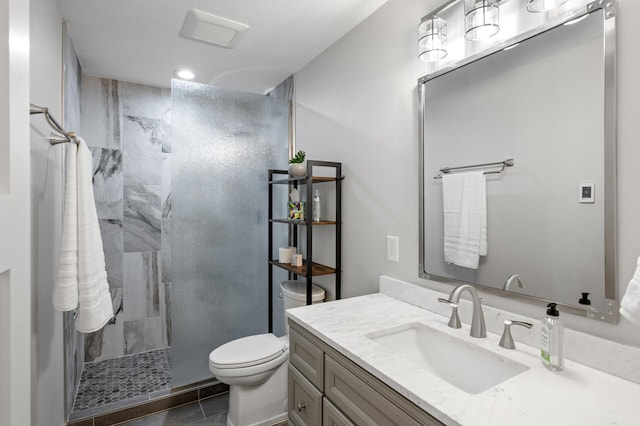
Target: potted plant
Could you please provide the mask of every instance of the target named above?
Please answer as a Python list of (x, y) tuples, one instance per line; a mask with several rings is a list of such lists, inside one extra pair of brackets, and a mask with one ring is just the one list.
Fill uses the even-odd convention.
[(290, 176), (294, 178), (300, 178), (306, 176), (306, 165), (304, 164), (305, 156), (305, 151), (299, 150), (294, 157), (289, 160), (289, 166), (288, 171)]

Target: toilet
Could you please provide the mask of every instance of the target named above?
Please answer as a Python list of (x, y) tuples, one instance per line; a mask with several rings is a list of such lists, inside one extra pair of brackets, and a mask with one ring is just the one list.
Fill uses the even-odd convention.
[[(227, 419), (227, 426), (268, 426), (287, 421), (287, 385), (288, 347), (288, 335), (280, 337), (268, 333), (239, 338), (222, 345), (211, 352), (209, 356), (209, 369), (219, 381), (229, 385), (229, 409)], [(285, 309), (306, 305), (306, 283), (301, 281), (285, 281), (280, 285)], [(321, 287), (313, 285), (312, 296), (312, 303), (320, 303), (324, 300), (325, 292)]]

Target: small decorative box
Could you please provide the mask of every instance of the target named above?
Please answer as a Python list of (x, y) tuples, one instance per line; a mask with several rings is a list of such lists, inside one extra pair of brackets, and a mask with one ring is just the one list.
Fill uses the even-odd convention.
[(296, 202), (288, 201), (288, 220), (304, 220), (305, 218), (304, 206), (305, 202)]
[(293, 254), (292, 257), (291, 264), (294, 266), (299, 267), (303, 265), (303, 263), (302, 254)]

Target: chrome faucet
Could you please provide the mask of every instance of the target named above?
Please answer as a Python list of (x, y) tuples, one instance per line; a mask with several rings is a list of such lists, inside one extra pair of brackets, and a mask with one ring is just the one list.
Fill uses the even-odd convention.
[(525, 278), (521, 275), (517, 274), (513, 274), (508, 278), (503, 287), (503, 290), (508, 291), (510, 291), (510, 288), (513, 282), (517, 282), (518, 288), (523, 289), (527, 287), (527, 284)]
[(511, 334), (510, 329), (512, 325), (516, 325), (525, 327), (531, 329), (533, 325), (531, 323), (519, 321), (511, 320), (504, 320), (504, 329), (503, 334), (499, 343), (499, 346), (508, 349), (515, 349), (515, 343)]
[(457, 308), (458, 310), (458, 305), (451, 302), (447, 299), (442, 298), (438, 298), (437, 300), (438, 302), (448, 304), (452, 309), (452, 311), (448, 325), (451, 329), (452, 328), (458, 329), (461, 328), (461, 323), (458, 315)]
[[(451, 293), (448, 300), (448, 304), (457, 306), (462, 292), (468, 290), (472, 298), (473, 306), (473, 311), (470, 335), (477, 338), (482, 338), (486, 337), (486, 327), (481, 304), (481, 300), (476, 289), (470, 285), (466, 284), (463, 284), (456, 287)], [(454, 322), (455, 323), (453, 316), (457, 316), (457, 309), (454, 309), (452, 313), (452, 317), (449, 323), (450, 328)]]

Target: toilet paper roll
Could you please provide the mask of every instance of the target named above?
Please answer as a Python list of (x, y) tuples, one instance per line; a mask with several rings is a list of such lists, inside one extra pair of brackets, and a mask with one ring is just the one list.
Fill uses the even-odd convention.
[(285, 263), (290, 264), (292, 260), (292, 255), (296, 253), (296, 247), (283, 247), (279, 248), (279, 262), (281, 263)]

